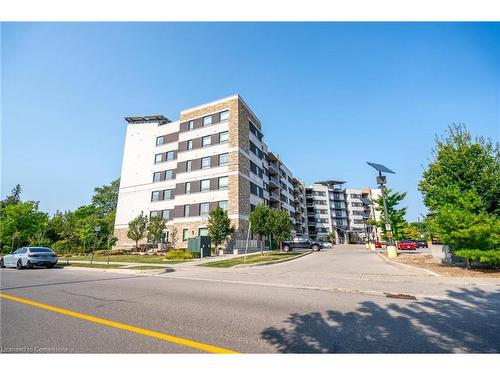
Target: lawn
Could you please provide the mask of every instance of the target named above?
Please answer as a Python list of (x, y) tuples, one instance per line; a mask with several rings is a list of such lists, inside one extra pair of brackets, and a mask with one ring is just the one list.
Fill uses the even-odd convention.
[[(186, 262), (191, 260), (168, 260), (162, 255), (109, 255), (109, 262), (118, 262), (141, 263), (150, 263), (169, 264), (173, 264)], [(69, 257), (69, 261), (75, 260), (84, 261), (90, 261), (91, 257), (89, 254), (84, 256), (73, 256)], [(106, 255), (97, 255), (92, 259), (95, 261), (102, 261), (107, 262), (108, 258)], [(66, 257), (61, 255), (60, 260), (62, 261), (66, 261)]]
[(238, 257), (230, 259), (224, 260), (205, 263), (200, 265), (206, 267), (229, 268), (237, 265), (244, 264), (255, 264), (272, 261), (286, 259), (302, 254), (298, 252), (293, 252), (281, 253), (277, 252), (275, 253), (267, 253), (263, 255), (258, 254), (252, 255), (247, 256), (245, 261), (244, 257)]

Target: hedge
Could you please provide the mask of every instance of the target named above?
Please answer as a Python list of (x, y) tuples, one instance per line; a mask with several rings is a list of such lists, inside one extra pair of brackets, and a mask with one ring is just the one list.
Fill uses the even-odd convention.
[(484, 265), (495, 266), (500, 266), (500, 250), (490, 250), (468, 249), (458, 249), (452, 251), (452, 254), (463, 259), (471, 261), (478, 261)]

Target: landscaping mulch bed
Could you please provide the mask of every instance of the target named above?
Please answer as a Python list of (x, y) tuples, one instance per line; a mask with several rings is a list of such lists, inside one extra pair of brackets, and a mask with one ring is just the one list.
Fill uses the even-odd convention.
[(431, 254), (408, 254), (399, 254), (397, 258), (390, 259), (393, 261), (430, 270), (435, 272), (443, 276), (458, 277), (465, 277), (500, 278), (500, 269), (476, 269), (468, 270), (463, 267), (458, 266), (453, 266), (442, 264), (437, 260), (433, 259)]

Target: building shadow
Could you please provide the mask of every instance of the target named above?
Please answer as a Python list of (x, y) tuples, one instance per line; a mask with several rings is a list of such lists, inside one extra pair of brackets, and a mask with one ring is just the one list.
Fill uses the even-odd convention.
[(428, 298), (411, 302), (403, 301), (394, 302), (379, 300), (361, 302), (355, 311), (345, 313), (333, 310), (303, 314), (292, 314), (278, 327), (269, 327), (261, 332), (261, 337), (283, 353), (451, 353), (455, 352), (500, 353), (500, 291), (488, 292), (475, 288), (468, 289), (463, 288), (458, 291), (447, 291), (447, 298), (440, 299)]

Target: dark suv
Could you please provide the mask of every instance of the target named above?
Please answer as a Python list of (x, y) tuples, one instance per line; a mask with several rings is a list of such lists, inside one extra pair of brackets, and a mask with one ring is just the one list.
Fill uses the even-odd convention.
[(300, 235), (301, 236), (296, 236), (290, 241), (283, 241), (283, 247), (284, 251), (290, 251), (290, 250), (299, 248), (306, 249), (311, 249), (314, 251), (319, 251), (322, 247), (322, 246), (321, 242), (311, 240), (308, 236)]

